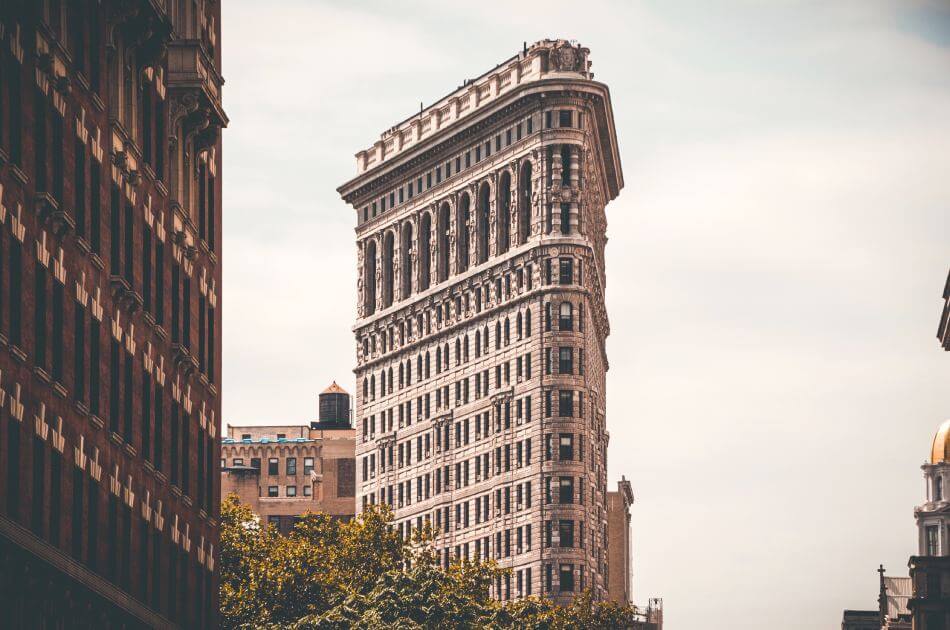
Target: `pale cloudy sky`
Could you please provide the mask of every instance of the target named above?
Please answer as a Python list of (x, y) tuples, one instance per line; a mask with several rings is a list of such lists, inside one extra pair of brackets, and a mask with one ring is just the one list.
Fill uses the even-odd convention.
[(609, 412), (611, 484), (623, 474), (634, 484), (635, 598), (664, 597), (668, 628), (836, 628), (843, 608), (875, 608), (878, 563), (899, 574), (916, 547), (913, 508), (923, 497), (922, 464), (934, 429), (950, 412), (950, 358), (935, 341), (940, 296), (950, 260), (950, 2), (936, 0), (509, 2), (330, 2), (230, 0), (223, 5), (225, 102), (232, 124), (225, 134), (224, 421), (236, 424), (309, 421), (316, 413), (316, 394), (334, 378), (353, 391), (355, 292), (354, 216), (334, 190), (356, 173), (354, 156), (384, 129), (540, 38), (572, 37), (591, 49), (596, 77), (611, 87), (626, 187), (608, 208)]

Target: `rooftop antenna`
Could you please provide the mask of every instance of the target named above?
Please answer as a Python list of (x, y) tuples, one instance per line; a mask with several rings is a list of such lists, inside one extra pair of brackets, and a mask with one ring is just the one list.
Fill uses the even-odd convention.
[(526, 54), (528, 50), (527, 48), (527, 44), (526, 40), (524, 41), (523, 42), (523, 50), (524, 54)]
[(423, 103), (421, 100), (419, 104), (420, 106), (420, 116), (422, 115), (424, 108)]

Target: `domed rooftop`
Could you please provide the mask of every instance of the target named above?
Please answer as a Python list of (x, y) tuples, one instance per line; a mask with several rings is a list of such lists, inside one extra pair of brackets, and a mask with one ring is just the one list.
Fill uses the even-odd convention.
[(331, 385), (324, 390), (321, 394), (348, 394), (345, 390), (337, 384), (335, 380), (334, 380)]
[(931, 464), (945, 463), (950, 463), (950, 420), (946, 420), (940, 426), (933, 440), (930, 461)]

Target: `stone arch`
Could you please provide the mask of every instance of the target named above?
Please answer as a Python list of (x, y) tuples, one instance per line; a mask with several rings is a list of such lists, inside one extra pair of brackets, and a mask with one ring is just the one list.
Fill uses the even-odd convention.
[(364, 246), (364, 274), (363, 285), (364, 311), (366, 315), (371, 315), (375, 312), (376, 306), (376, 286), (377, 264), (377, 247), (375, 239), (369, 238)]
[(476, 241), (477, 263), (480, 264), (486, 262), (489, 257), (490, 209), (491, 207), (491, 187), (488, 181), (484, 181), (479, 187), (477, 200), (476, 217)]
[(449, 237), (450, 235), (450, 207), (448, 202), (443, 202), (439, 207), (437, 221), (437, 263), (438, 281), (442, 282), (448, 279), (449, 275), (450, 245)]
[(384, 308), (391, 306), (394, 300), (394, 292), (395, 268), (394, 264), (395, 242), (395, 236), (393, 230), (387, 230), (383, 237), (382, 281), (383, 303)]
[(531, 231), (532, 175), (533, 167), (531, 162), (526, 160), (522, 166), (520, 172), (519, 180), (518, 217), (518, 238), (519, 244), (524, 244), (529, 238)]
[(470, 245), (469, 230), (471, 201), (468, 193), (462, 193), (459, 199), (457, 211), (456, 227), (457, 239), (457, 268), (459, 272), (467, 271), (470, 263)]
[(430, 239), (431, 237), (431, 217), (429, 213), (425, 211), (421, 216), (418, 236), (419, 246), (418, 260), (419, 262), (419, 277), (418, 284), (419, 290), (425, 290), (429, 288), (430, 284), (430, 271), (431, 249)]
[(508, 251), (510, 244), (511, 222), (511, 173), (506, 169), (500, 174), (497, 193), (496, 224), (496, 248), (498, 255)]

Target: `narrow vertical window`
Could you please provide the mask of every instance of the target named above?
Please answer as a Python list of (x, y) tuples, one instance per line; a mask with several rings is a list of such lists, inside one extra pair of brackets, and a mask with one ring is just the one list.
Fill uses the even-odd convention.
[(64, 317), (65, 313), (64, 298), (64, 285), (54, 278), (53, 282), (52, 329), (53, 342), (52, 361), (52, 376), (55, 381), (61, 383), (63, 382), (64, 345)]
[(90, 168), (90, 246), (93, 253), (101, 255), (101, 166), (99, 162), (92, 160)]
[(36, 365), (45, 370), (47, 366), (47, 276), (46, 269), (37, 260), (35, 267), (34, 312), (34, 360)]

